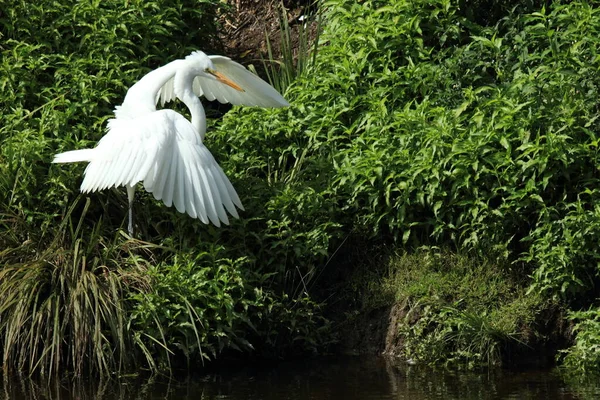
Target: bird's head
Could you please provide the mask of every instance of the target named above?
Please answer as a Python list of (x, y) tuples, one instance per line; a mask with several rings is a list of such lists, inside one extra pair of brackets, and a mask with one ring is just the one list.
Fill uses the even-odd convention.
[(211, 59), (203, 51), (195, 51), (186, 57), (186, 61), (188, 61), (195, 74), (206, 78), (218, 81), (240, 92), (244, 92), (244, 89), (216, 69)]

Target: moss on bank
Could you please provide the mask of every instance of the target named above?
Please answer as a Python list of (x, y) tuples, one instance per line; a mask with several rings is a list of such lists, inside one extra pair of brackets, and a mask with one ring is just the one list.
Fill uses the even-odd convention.
[[(553, 359), (558, 347), (565, 342), (568, 331), (561, 322), (562, 312), (558, 303), (534, 294), (527, 294), (527, 285), (509, 267), (489, 262), (483, 258), (476, 258), (432, 248), (424, 248), (410, 254), (391, 250), (380, 261), (379, 267), (358, 268), (350, 280), (358, 312), (341, 326), (344, 332), (355, 330), (361, 331), (351, 344), (347, 342), (342, 345), (346, 348), (366, 345), (370, 352), (374, 350), (409, 361), (471, 368), (494, 365), (546, 364)], [(365, 330), (364, 323), (384, 330), (383, 334)], [(369, 336), (381, 343), (365, 343)], [(373, 317), (381, 319), (385, 322), (375, 321)]]

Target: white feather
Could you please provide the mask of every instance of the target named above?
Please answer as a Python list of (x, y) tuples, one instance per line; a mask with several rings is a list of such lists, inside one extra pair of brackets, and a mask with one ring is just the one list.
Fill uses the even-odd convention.
[(221, 171), (219, 179), (231, 184), (212, 155), (202, 143), (197, 133), (189, 121), (179, 114), (171, 110), (160, 110), (151, 114), (136, 118), (110, 121), (108, 132), (95, 148), (66, 152), (55, 156), (56, 162), (89, 161), (81, 187), (82, 192), (89, 192), (127, 184), (133, 186), (143, 180), (145, 188), (168, 206), (174, 205), (177, 210), (208, 223), (207, 206), (211, 222), (218, 226), (222, 223), (228, 224), (229, 220), (224, 211), (224, 206), (231, 212), (230, 204), (234, 201), (229, 193), (225, 195), (215, 182), (212, 171)]
[(52, 163), (66, 163), (75, 162), (90, 161), (93, 153), (92, 149), (83, 149), (77, 150), (69, 151), (55, 155)]
[[(193, 79), (193, 91), (199, 97), (203, 96), (210, 101), (217, 100), (222, 103), (229, 103), (236, 105), (252, 106), (270, 108), (277, 108), (289, 106), (287, 100), (266, 82), (240, 64), (224, 56), (213, 55), (208, 57), (212, 62), (216, 70), (224, 75), (242, 88), (243, 92), (238, 91), (231, 87), (219, 81), (198, 75)], [(174, 80), (172, 76), (161, 87), (155, 102), (160, 102), (161, 106), (175, 99)], [(192, 55), (202, 52), (193, 52)]]
[[(176, 60), (147, 74), (128, 90), (122, 105), (115, 108), (115, 118), (108, 121), (108, 131), (95, 148), (71, 151), (55, 155), (53, 163), (88, 162), (80, 190), (85, 193), (120, 186), (127, 186), (129, 200), (133, 200), (133, 189), (139, 182), (143, 182), (145, 189), (168, 206), (174, 205), (177, 210), (205, 223), (211, 222), (217, 226), (229, 223), (227, 212), (238, 219), (237, 208), (244, 209), (232, 184), (202, 142), (206, 129), (206, 118), (199, 97), (240, 105), (267, 107), (282, 107), (290, 105), (274, 88), (239, 64), (226, 57), (218, 56), (207, 56), (201, 52), (194, 52), (184, 60)], [(191, 122), (172, 110), (156, 110), (156, 103), (164, 104), (176, 98), (181, 99), (188, 107), (192, 116)]]

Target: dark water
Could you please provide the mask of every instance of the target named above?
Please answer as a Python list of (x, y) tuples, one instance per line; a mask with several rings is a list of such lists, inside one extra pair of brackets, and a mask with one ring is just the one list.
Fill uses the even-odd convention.
[(30, 380), (13, 378), (5, 382), (0, 398), (13, 399), (171, 399), (232, 400), (318, 400), (457, 399), (600, 399), (600, 384), (568, 385), (556, 374), (551, 371), (518, 371), (496, 370), (485, 373), (470, 373), (441, 371), (419, 366), (395, 365), (381, 358), (371, 357), (336, 357), (283, 363), (267, 366), (260, 366), (231, 369), (217, 373), (198, 375), (184, 379), (124, 380), (105, 383), (94, 381), (71, 383), (42, 383)]

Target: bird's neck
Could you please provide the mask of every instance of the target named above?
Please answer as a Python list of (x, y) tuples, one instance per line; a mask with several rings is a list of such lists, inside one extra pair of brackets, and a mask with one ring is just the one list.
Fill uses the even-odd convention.
[(127, 91), (125, 98), (121, 106), (116, 108), (115, 115), (122, 115), (122, 117), (129, 118), (155, 111), (158, 94), (162, 87), (176, 72), (182, 64), (183, 60), (175, 60), (170, 63), (150, 72), (144, 76)]
[(192, 124), (199, 134), (201, 139), (204, 139), (207, 127), (206, 124), (206, 115), (200, 99), (194, 94), (192, 89), (193, 85), (193, 80), (195, 76), (191, 74), (177, 72), (175, 76), (174, 85), (175, 94), (189, 109), (191, 116), (191, 122)]
[(202, 140), (204, 139), (207, 127), (206, 120), (206, 115), (200, 99), (190, 90), (181, 99), (190, 111), (191, 115), (191, 122), (194, 127), (198, 132)]

